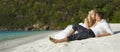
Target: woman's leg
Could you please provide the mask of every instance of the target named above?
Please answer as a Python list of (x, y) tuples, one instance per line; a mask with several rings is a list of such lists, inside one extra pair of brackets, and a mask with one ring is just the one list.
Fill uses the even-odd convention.
[(50, 37), (50, 40), (55, 43), (59, 43), (71, 41), (76, 40), (80, 40), (89, 38), (94, 37), (95, 37), (94, 33), (90, 30), (85, 30), (83, 31), (78, 33), (67, 37), (62, 39), (57, 40), (53, 38)]
[(85, 30), (86, 30), (86, 28), (78, 24), (74, 24), (71, 28), (67, 35), (67, 37), (73, 35), (74, 32), (77, 31), (80, 33), (81, 32)]
[(53, 36), (55, 37), (52, 38), (57, 39), (62, 39), (69, 36), (74, 33), (73, 28), (72, 30), (72, 25), (68, 25), (65, 29)]
[(67, 35), (67, 37), (73, 35), (74, 31), (75, 33), (74, 29), (70, 29), (70, 30)]
[[(69, 28), (67, 34), (66, 32), (67, 36), (66, 37), (70, 36), (71, 34), (72, 36), (75, 31), (82, 32), (84, 30), (86, 30), (86, 28), (78, 24), (74, 24), (71, 28), (70, 26), (70, 30)], [(67, 29), (67, 28), (66, 27), (66, 29)]]
[(62, 39), (69, 36), (73, 35), (74, 32), (77, 31), (79, 32), (85, 29), (87, 29), (82, 26), (78, 24), (74, 24), (76, 25), (69, 25), (63, 30), (54, 36), (54, 39)]

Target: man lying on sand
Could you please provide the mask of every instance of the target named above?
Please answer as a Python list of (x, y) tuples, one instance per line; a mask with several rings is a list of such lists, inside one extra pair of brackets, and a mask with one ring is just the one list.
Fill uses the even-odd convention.
[[(71, 32), (71, 34), (68, 34), (70, 35), (62, 39), (55, 39), (51, 37), (49, 37), (50, 40), (55, 43), (59, 43), (71, 41), (76, 40), (80, 40), (89, 38), (94, 37), (100, 37), (112, 35), (113, 33), (109, 25), (106, 21), (106, 20), (103, 19), (103, 14), (101, 12), (97, 12), (96, 15), (96, 21), (94, 25), (89, 29), (86, 28), (78, 24), (73, 25)], [(74, 34), (75, 31), (78, 31), (78, 33)]]

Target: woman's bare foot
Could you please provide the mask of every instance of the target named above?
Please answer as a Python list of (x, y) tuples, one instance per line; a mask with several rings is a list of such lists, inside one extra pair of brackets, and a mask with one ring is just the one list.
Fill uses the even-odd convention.
[(54, 42), (52, 43), (57, 43), (57, 40), (51, 37), (49, 37), (50, 41)]
[(58, 40), (51, 37), (48, 38), (54, 43), (57, 43), (68, 42), (67, 39), (67, 38), (60, 39)]

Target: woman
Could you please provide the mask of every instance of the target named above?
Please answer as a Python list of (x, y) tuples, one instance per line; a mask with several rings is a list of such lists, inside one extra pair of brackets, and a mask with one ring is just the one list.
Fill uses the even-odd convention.
[[(89, 13), (87, 17), (85, 18), (84, 23), (85, 24), (82, 23), (80, 23), (78, 24), (88, 29), (90, 29), (90, 27), (92, 27), (95, 23), (95, 15), (96, 11), (95, 10), (91, 10), (90, 12), (89, 10)], [(71, 35), (73, 32), (71, 29), (72, 29), (72, 25), (68, 25), (66, 28), (54, 36), (55, 39), (62, 39)], [(74, 32), (77, 33), (77, 32), (78, 31)]]

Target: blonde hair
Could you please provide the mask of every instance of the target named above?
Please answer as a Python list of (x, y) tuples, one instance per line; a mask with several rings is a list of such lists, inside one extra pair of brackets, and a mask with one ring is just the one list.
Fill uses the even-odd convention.
[(87, 18), (90, 24), (89, 25), (90, 28), (95, 22), (96, 21), (92, 19), (91, 15), (97, 12), (96, 10), (90, 10), (88, 13), (88, 14)]

